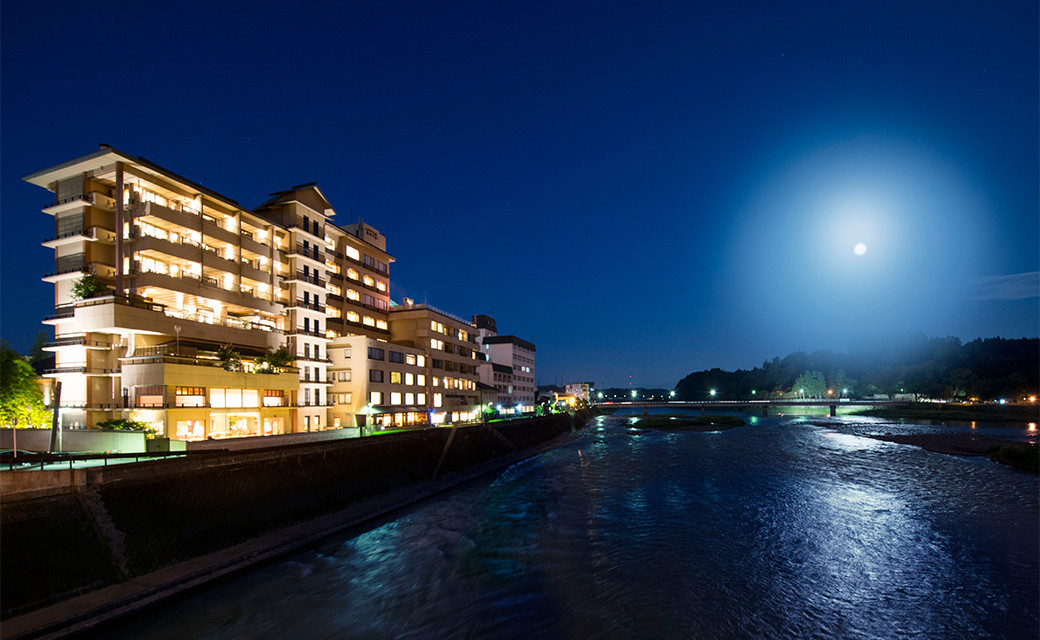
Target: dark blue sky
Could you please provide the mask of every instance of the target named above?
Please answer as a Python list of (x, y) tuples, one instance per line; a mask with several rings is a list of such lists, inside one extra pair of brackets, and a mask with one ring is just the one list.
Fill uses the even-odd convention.
[(1038, 10), (1036, 2), (805, 2), (801, 3), (351, 3), (81, 3), (45, 10), (26, 2), (6, 2), (1, 16), (2, 188), (2, 336), (26, 350), (51, 307), (51, 286), (38, 279), (53, 266), (53, 253), (38, 244), (53, 231), (52, 219), (39, 212), (50, 194), (20, 181), (21, 176), (96, 150), (99, 142), (151, 160), (251, 207), (276, 190), (316, 180), (346, 223), (359, 216), (388, 236), (393, 298), (412, 297), (461, 316), (492, 312), (501, 329), (537, 343), (539, 383), (591, 380), (606, 385), (670, 386), (693, 369), (753, 367), (772, 356), (824, 347), (844, 352), (850, 337), (920, 329), (931, 335), (1023, 337), (1038, 335), (1038, 137)]

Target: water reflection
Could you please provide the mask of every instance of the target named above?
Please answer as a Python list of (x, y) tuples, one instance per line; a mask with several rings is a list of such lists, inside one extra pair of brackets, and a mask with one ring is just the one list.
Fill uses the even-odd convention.
[(957, 458), (863, 437), (869, 431), (898, 431), (901, 426), (871, 418), (757, 418), (757, 424), (720, 433), (631, 432), (628, 417), (605, 418), (579, 441), (512, 467), (505, 474), (426, 502), (363, 533), (350, 535), (167, 607), (116, 632), (115, 637), (287, 637), (304, 630), (316, 637), (488, 638), (584, 638), (681, 637), (712, 638), (870, 638), (1037, 637), (1040, 588), (1038, 478), (980, 459)]

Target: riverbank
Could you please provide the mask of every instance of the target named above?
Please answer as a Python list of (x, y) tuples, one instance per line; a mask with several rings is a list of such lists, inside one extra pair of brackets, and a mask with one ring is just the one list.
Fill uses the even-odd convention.
[[(152, 462), (101, 471), (83, 470), (68, 472), (68, 489), (33, 490), (24, 499), (10, 500), (10, 482), (4, 482), (3, 529), (0, 541), (4, 618), (0, 631), (3, 638), (40, 638), (84, 631), (212, 581), (306, 547), (343, 530), (510, 465), (569, 440), (586, 417), (561, 415), (498, 423), (492, 429), (479, 425), (390, 435), (373, 438), (206, 457), (202, 460)], [(57, 472), (14, 472), (9, 478), (28, 480)]]
[(714, 415), (693, 416), (676, 414), (656, 414), (641, 418), (631, 426), (636, 428), (669, 431), (713, 432), (727, 430), (747, 424), (743, 419), (734, 416)]
[(951, 455), (970, 456), (984, 456), (996, 462), (1034, 473), (1040, 473), (1040, 447), (1036, 444), (1030, 443), (1014, 442), (991, 436), (962, 433), (922, 433), (898, 435), (888, 434), (868, 435), (873, 439), (917, 446), (932, 452)]
[(858, 415), (890, 419), (925, 420), (936, 422), (953, 422), (1022, 423), (1040, 422), (1040, 407), (1034, 404), (1027, 405), (1021, 404), (1015, 405), (940, 403), (917, 403), (912, 405), (874, 408), (854, 412)]

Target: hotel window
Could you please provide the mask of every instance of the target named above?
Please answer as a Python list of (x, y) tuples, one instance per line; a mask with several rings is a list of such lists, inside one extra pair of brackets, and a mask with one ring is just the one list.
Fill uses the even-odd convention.
[(343, 354), (345, 359), (350, 359), (351, 357), (351, 348), (347, 348), (343, 350)]
[(357, 312), (353, 311), (347, 311), (347, 317), (348, 321), (355, 323), (360, 323), (360, 316)]
[(444, 342), (440, 340), (436, 339), (431, 339), (430, 344), (432, 350), (443, 350), (444, 346)]
[(435, 408), (440, 408), (442, 405), (442, 393), (434, 393), (433, 396), (433, 404)]
[(338, 372), (338, 380), (342, 382), (347, 382), (351, 381), (352, 377), (352, 370), (346, 370)]
[(390, 351), (389, 354), (389, 362), (396, 363), (404, 363), (404, 354), (400, 352)]
[(407, 354), (405, 358), (405, 360), (406, 364), (411, 365), (415, 365), (416, 363), (416, 359), (414, 354)]
[(142, 386), (135, 389), (135, 407), (163, 407), (164, 386)]
[(175, 407), (201, 407), (205, 406), (205, 389), (202, 387), (176, 387), (175, 394)]
[(414, 374), (410, 373), (405, 373), (404, 376), (404, 384), (409, 385), (413, 385), (414, 383)]
[(381, 319), (377, 319), (376, 324), (377, 328), (385, 330), (388, 329), (388, 325), (386, 321)]
[(402, 376), (401, 372), (397, 371), (390, 371), (390, 384), (402, 384)]
[(375, 286), (375, 280), (371, 276), (365, 275), (363, 278), (363, 282), (366, 286), (373, 287)]
[(268, 407), (285, 406), (284, 390), (276, 390), (268, 389), (264, 391), (263, 402), (263, 406)]
[(425, 365), (425, 356), (423, 355), (417, 355), (416, 358), (416, 365), (420, 367), (424, 367)]
[(416, 384), (419, 386), (425, 386), (426, 382), (426, 376), (423, 374), (419, 374), (417, 375)]
[(390, 395), (390, 405), (398, 405), (402, 404), (402, 394), (399, 392), (392, 392)]
[(425, 405), (426, 401), (426, 394), (424, 393), (420, 393), (416, 395), (417, 403), (417, 404), (421, 405)]
[(414, 393), (408, 392), (405, 395), (405, 404), (410, 405), (415, 404), (415, 397)]
[(360, 276), (359, 272), (352, 268), (347, 269), (347, 277), (355, 281), (359, 280)]
[(373, 317), (365, 315), (362, 319), (362, 323), (367, 326), (375, 326), (375, 320)]
[(346, 296), (349, 300), (357, 301), (361, 298), (359, 292), (353, 289), (347, 289)]
[(370, 394), (370, 402), (374, 405), (378, 405), (382, 403), (382, 393), (378, 391), (371, 391)]
[(385, 292), (387, 287), (385, 282), (377, 280), (375, 285), (378, 291), (383, 292)]
[(374, 268), (375, 266), (375, 259), (370, 256), (366, 254), (363, 257), (363, 262), (367, 267)]
[(369, 381), (376, 383), (382, 383), (384, 380), (384, 372), (381, 370), (372, 369), (370, 372)]
[(360, 262), (360, 254), (358, 250), (354, 247), (346, 246), (344, 252), (347, 257)]

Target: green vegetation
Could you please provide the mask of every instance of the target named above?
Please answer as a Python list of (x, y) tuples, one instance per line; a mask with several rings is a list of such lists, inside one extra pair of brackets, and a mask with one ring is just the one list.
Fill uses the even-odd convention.
[(44, 405), (42, 390), (37, 383), (37, 376), (31, 365), (18, 353), (5, 344), (0, 349), (0, 423), (5, 427), (42, 427), (50, 425), (51, 415)]
[[(847, 353), (838, 354), (825, 350), (793, 353), (783, 358), (774, 358), (751, 370), (724, 371), (718, 368), (691, 373), (677, 382), (674, 400), (763, 400), (781, 397), (790, 399), (802, 390), (805, 397), (828, 397), (827, 390), (833, 391), (833, 397), (864, 398), (902, 396), (916, 399), (920, 398), (991, 401), (1001, 399), (1014, 402), (1036, 395), (1040, 386), (1040, 339), (979, 339), (963, 344), (957, 337), (931, 338), (918, 332), (892, 337), (857, 341), (851, 344)], [(708, 397), (713, 388), (717, 394)]]
[[(284, 346), (275, 351), (261, 356), (256, 359), (257, 371), (261, 373), (268, 373), (273, 374), (282, 372), (282, 368), (292, 366), (295, 361), (295, 355)], [(225, 356), (221, 355), (222, 362)], [(225, 362), (225, 368), (227, 368), (227, 362)]]
[(221, 347), (217, 352), (217, 356), (225, 370), (232, 371), (240, 371), (242, 368), (241, 361), (241, 357), (230, 343)]
[(989, 447), (986, 452), (986, 456), (991, 460), (1031, 472), (1035, 474), (1040, 473), (1040, 445), (1033, 443), (1011, 443), (1007, 444)]
[(870, 408), (855, 412), (859, 415), (893, 419), (944, 421), (1014, 422), (1021, 423), (1040, 421), (1040, 409), (1036, 405), (952, 404), (921, 403), (903, 407), (892, 407)]
[(80, 300), (98, 297), (104, 295), (107, 290), (107, 285), (99, 278), (94, 274), (86, 274), (72, 285), (72, 296)]
[(639, 428), (666, 430), (717, 431), (745, 425), (745, 421), (735, 416), (715, 415), (694, 416), (671, 414), (656, 414), (640, 418), (633, 426)]
[(151, 439), (159, 435), (157, 428), (148, 423), (119, 418), (116, 418), (97, 423), (92, 429), (102, 430), (125, 431), (142, 431), (146, 432), (146, 438)]

